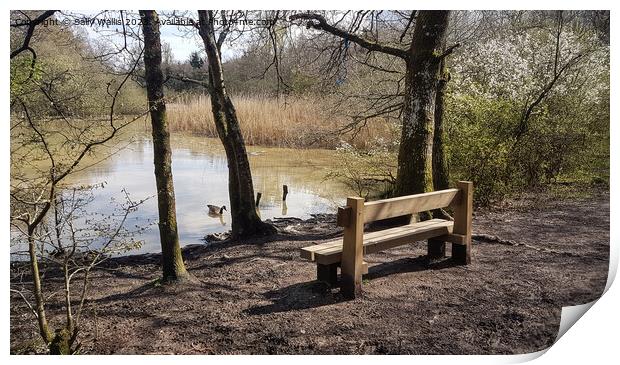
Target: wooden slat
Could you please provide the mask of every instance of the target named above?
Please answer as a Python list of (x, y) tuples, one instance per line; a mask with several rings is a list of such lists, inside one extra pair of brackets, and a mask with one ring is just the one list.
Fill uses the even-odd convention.
[(327, 242), (320, 244), (305, 247), (300, 249), (300, 256), (305, 259), (312, 261), (316, 260), (315, 259), (314, 254), (317, 251), (336, 246), (342, 246), (342, 239), (338, 239), (336, 240)]
[[(364, 254), (368, 254), (377, 252), (409, 243), (443, 235), (450, 234), (452, 231), (453, 222), (439, 219), (436, 219), (409, 225), (407, 230), (401, 230), (397, 232), (390, 232), (391, 230), (383, 230), (384, 235), (368, 239), (365, 234), (363, 246)], [(342, 255), (342, 245), (334, 245), (314, 252), (314, 258), (318, 263), (325, 264), (340, 262)], [(429, 225), (427, 222), (433, 222)]]
[[(379, 237), (384, 237), (388, 234), (392, 234), (402, 232), (411, 231), (412, 227), (421, 228), (436, 224), (438, 219), (431, 220), (415, 223), (408, 225), (395, 227), (390, 229), (371, 232), (364, 234), (364, 241)], [(304, 247), (300, 249), (300, 256), (305, 259), (312, 261), (315, 261), (315, 252), (316, 252), (335, 247), (342, 247), (342, 238), (341, 238), (320, 244)]]
[(386, 235), (403, 231), (411, 231), (412, 228), (421, 228), (434, 225), (443, 220), (439, 219), (433, 219), (425, 221), (413, 223), (406, 225), (396, 227), (382, 230), (366, 233), (364, 235), (364, 240), (371, 239), (377, 237), (382, 237)]
[[(368, 233), (363, 236), (365, 246), (366, 245), (403, 236), (407, 236), (413, 233), (422, 231), (422, 230), (435, 227), (438, 225), (442, 226), (446, 225), (451, 227), (453, 223), (451, 221), (447, 221), (440, 219), (434, 219), (430, 220), (384, 230)], [(333, 252), (342, 248), (342, 240), (336, 240), (320, 245), (310, 246), (314, 254), (321, 252), (322, 254)]]
[(447, 207), (457, 202), (459, 198), (459, 189), (448, 189), (439, 191), (400, 197), (376, 201), (365, 203), (364, 208), (364, 222), (366, 223), (378, 220), (422, 212), (438, 208)]
[(413, 242), (418, 241), (426, 240), (430, 238), (436, 237), (438, 235), (450, 233), (452, 225), (445, 225), (431, 228), (414, 234), (414, 235), (392, 238), (383, 241), (379, 241), (373, 244), (370, 244), (364, 248), (366, 248), (364, 252), (366, 254), (370, 254), (383, 251), (392, 248), (396, 247)]

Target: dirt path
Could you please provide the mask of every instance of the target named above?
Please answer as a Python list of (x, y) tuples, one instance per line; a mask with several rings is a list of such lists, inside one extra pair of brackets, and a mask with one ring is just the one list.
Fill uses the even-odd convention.
[[(531, 199), (502, 210), (478, 211), (474, 219), (474, 232), (490, 234), (519, 243), (515, 245), (474, 242), (471, 266), (454, 266), (447, 260), (429, 267), (424, 263), (425, 243), (419, 243), (368, 256), (369, 272), (364, 281), (364, 297), (344, 302), (336, 290), (328, 291), (315, 280), (315, 265), (299, 258), (298, 249), (319, 238), (324, 239), (337, 235), (328, 215), (307, 223), (288, 221), (287, 234), (280, 234), (276, 241), (259, 244), (219, 244), (190, 247), (185, 253), (188, 269), (200, 282), (175, 288), (165, 288), (154, 284), (159, 274), (156, 255), (118, 260), (95, 273), (93, 290), (80, 337), (85, 353), (268, 354), (280, 353), (299, 354), (339, 353), (344, 354), (487, 354), (524, 353), (540, 350), (552, 344), (558, 330), (561, 307), (588, 302), (600, 296), (606, 282), (609, 252), (609, 194), (603, 193), (587, 200), (534, 202), (540, 207), (534, 210)], [(19, 298), (11, 297), (11, 352), (21, 351), (38, 336), (30, 314)], [(49, 303), (52, 313), (60, 308), (58, 296)]]

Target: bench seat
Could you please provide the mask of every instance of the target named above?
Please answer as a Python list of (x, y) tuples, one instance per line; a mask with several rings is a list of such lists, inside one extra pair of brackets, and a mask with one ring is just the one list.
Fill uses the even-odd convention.
[[(379, 252), (402, 245), (435, 237), (445, 236), (445, 240), (458, 243), (459, 239), (458, 236), (451, 237), (454, 223), (453, 221), (438, 219), (433, 219), (414, 223), (407, 225), (379, 231), (367, 233), (363, 234), (363, 255)], [(301, 249), (301, 257), (322, 265), (329, 265), (341, 262), (343, 247), (343, 241), (341, 237), (340, 239), (335, 240), (316, 245), (305, 247)]]

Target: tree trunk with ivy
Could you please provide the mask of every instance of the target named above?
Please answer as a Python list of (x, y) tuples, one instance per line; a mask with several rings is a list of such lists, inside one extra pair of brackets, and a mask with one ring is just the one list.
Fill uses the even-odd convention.
[(158, 14), (152, 10), (140, 10), (145, 46), (144, 51), (145, 75), (152, 127), (155, 174), (157, 191), (159, 218), (159, 227), (162, 255), (163, 282), (182, 280), (188, 276), (183, 260), (179, 242), (176, 218), (175, 198), (171, 162), (171, 156), (170, 137), (167, 123), (163, 87), (163, 74), (161, 68), (162, 57)]
[(254, 197), (253, 181), (247, 152), (234, 105), (226, 91), (221, 61), (220, 48), (221, 42), (216, 41), (213, 23), (213, 12), (201, 10), (199, 14), (199, 34), (203, 41), (207, 56), (207, 62), (209, 73), (209, 89), (212, 111), (218, 135), (224, 147), (227, 158), (229, 174), (229, 186), (230, 210), (232, 218), (232, 238), (240, 238), (261, 235), (267, 235), (275, 233), (275, 228), (261, 220), (257, 213)]
[(397, 196), (421, 193), (433, 190), (433, 138), (435, 103), (438, 84), (437, 80), (440, 68), (440, 63), (443, 57), (441, 50), (445, 37), (448, 23), (449, 11), (420, 11), (416, 23), (405, 75), (405, 92), (401, 141), (398, 159), (398, 171), (395, 191)]

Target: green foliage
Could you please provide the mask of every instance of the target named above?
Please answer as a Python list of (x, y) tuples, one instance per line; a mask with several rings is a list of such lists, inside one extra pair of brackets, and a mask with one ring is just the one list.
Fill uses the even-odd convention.
[[(122, 79), (115, 65), (95, 57), (86, 36), (75, 29), (61, 25), (51, 25), (44, 27), (37, 27), (29, 46), (36, 50), (37, 59), (32, 71), (32, 54), (28, 52), (23, 53), (11, 61), (11, 102), (18, 97), (27, 102), (34, 115), (55, 117), (61, 114), (67, 117), (79, 117), (108, 114), (112, 96), (108, 92), (108, 86), (115, 87)], [(134, 82), (129, 79), (115, 105), (115, 114), (136, 114), (145, 110), (145, 92)], [(49, 97), (54, 100), (55, 104), (50, 103)], [(15, 38), (19, 38), (19, 34), (15, 34)]]
[(293, 94), (304, 94), (310, 92), (315, 82), (313, 77), (309, 75), (298, 70), (294, 70), (291, 75), (291, 79), (289, 85)]
[(569, 62), (577, 53), (582, 55), (578, 62), (569, 66), (525, 121), (526, 129), (521, 135), (517, 132), (529, 107), (553, 78), (556, 37), (551, 33), (533, 29), (515, 35), (508, 32), (474, 46), (455, 57), (452, 81), (446, 107), (447, 133), (447, 153), (453, 180), (465, 179), (474, 181), (477, 204), (487, 204), (511, 194), (567, 182), (605, 183), (609, 176), (609, 48), (598, 44), (593, 34), (586, 33), (578, 35), (566, 29), (560, 38), (559, 68)]
[(198, 52), (195, 51), (191, 53), (190, 57), (189, 62), (192, 68), (197, 69), (198, 69), (202, 68), (204, 64), (204, 60), (202, 59), (198, 53)]
[[(497, 14), (507, 21), (498, 21), (489, 13), (488, 24), (478, 30), (469, 29), (470, 25), (454, 25), (457, 34), (472, 31), (474, 35), (446, 59), (453, 79), (449, 82), (445, 109), (446, 153), (452, 180), (465, 179), (475, 182), (477, 203), (488, 204), (514, 193), (566, 183), (608, 185), (609, 178), (609, 46), (601, 40), (600, 34), (583, 22), (569, 20), (570, 12), (565, 12), (565, 24), (557, 29), (556, 13), (549, 13), (539, 20), (537, 13), (507, 13)], [(233, 44), (237, 56), (223, 60), (229, 93), (240, 95), (273, 95), (284, 92), (297, 96), (319, 95), (334, 119), (373, 123), (379, 118), (400, 123), (400, 109), (404, 63), (380, 52), (370, 53), (352, 43), (345, 55), (332, 58), (343, 50), (343, 41), (337, 37), (305, 31), (294, 37), (286, 37), (283, 27), (275, 31), (279, 72), (275, 73), (273, 39), (260, 31)], [(26, 83), (31, 70), (30, 54), (26, 53), (11, 61), (11, 100), (18, 96), (37, 107), (35, 112), (52, 116), (57, 112), (37, 89), (40, 84), (63, 101), (61, 109), (72, 116), (107, 114), (110, 98), (106, 91), (108, 83), (113, 86), (121, 81), (113, 74), (114, 67), (92, 58), (91, 44), (74, 29), (50, 26), (37, 30), (32, 45), (37, 50), (38, 60), (31, 79)], [(395, 153), (373, 148), (375, 141), (368, 138), (371, 151), (343, 150), (344, 165), (340, 172), (329, 175), (344, 182), (362, 196), (382, 196), (390, 193), (388, 181), (395, 172)], [(144, 90), (136, 83), (129, 81), (117, 100), (116, 113), (135, 114), (145, 110)], [(165, 62), (167, 72), (206, 81), (207, 75), (200, 52), (193, 52), (185, 62)], [(549, 83), (558, 68), (578, 55), (582, 57), (567, 69), (533, 110), (526, 123), (527, 127), (521, 136), (516, 133), (527, 108)], [(170, 79), (166, 87), (176, 93), (205, 93), (202, 86)], [(382, 41), (398, 40), (402, 31), (381, 28)], [(11, 42), (19, 41), (11, 29)], [(197, 120), (194, 113), (187, 120)], [(169, 100), (174, 93), (166, 92)], [(398, 150), (390, 145), (389, 151)]]
[(503, 102), (496, 102), (484, 99), (480, 100), (469, 96), (465, 96), (461, 98), (450, 98), (449, 109), (462, 108), (467, 114), (446, 113), (446, 120), (451, 126), (446, 135), (446, 154), (449, 158), (449, 166), (453, 180), (466, 180), (473, 181), (475, 188), (475, 198), (478, 203), (487, 204), (493, 200), (499, 200), (505, 197), (509, 192), (507, 173), (509, 143), (505, 137), (507, 129), (506, 125), (512, 116), (510, 104)]
[(118, 114), (129, 115), (137, 115), (145, 112), (148, 108), (147, 101), (144, 90), (137, 84), (130, 81), (123, 86), (117, 99), (115, 110)]
[(32, 59), (28, 57), (18, 56), (15, 60), (11, 60), (10, 67), (10, 96), (12, 101), (18, 96), (23, 95), (27, 95), (32, 87), (31, 81), (37, 82), (41, 80), (42, 74), (41, 63), (35, 63), (33, 69)]

